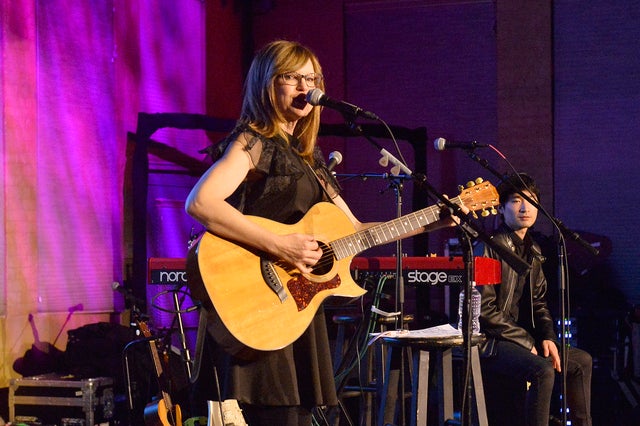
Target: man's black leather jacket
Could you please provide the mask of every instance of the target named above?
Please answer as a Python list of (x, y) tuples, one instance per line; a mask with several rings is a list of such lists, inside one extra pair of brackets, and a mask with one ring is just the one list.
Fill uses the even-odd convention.
[[(487, 344), (493, 339), (497, 339), (511, 341), (529, 349), (543, 340), (549, 340), (556, 341), (553, 320), (547, 305), (545, 296), (547, 288), (547, 283), (542, 270), (542, 263), (543, 259), (539, 246), (533, 242), (525, 259), (531, 266), (530, 274), (531, 292), (524, 292), (522, 297), (529, 296), (530, 310), (526, 315), (531, 314), (531, 319), (526, 318), (514, 318), (513, 314), (514, 302), (514, 293), (518, 285), (523, 285), (527, 281), (520, 277), (506, 262), (502, 261), (502, 272), (501, 284), (479, 286), (482, 304), (480, 322), (481, 330), (488, 338)], [(503, 225), (493, 237), (495, 242), (509, 248), (515, 252), (516, 248), (514, 241), (519, 238), (507, 227)], [(499, 256), (488, 246), (481, 244), (476, 248), (476, 254), (501, 260)], [(528, 301), (522, 299), (520, 306)], [(519, 324), (531, 324), (524, 327)]]

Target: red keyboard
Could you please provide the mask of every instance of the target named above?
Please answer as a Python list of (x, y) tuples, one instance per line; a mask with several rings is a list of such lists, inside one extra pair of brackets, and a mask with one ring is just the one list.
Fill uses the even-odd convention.
[[(440, 285), (458, 285), (462, 283), (465, 272), (462, 257), (442, 257), (402, 257), (402, 268), (405, 284), (418, 287)], [(396, 269), (396, 257), (355, 257), (350, 265), (356, 280), (362, 275), (386, 273), (394, 273)], [(475, 257), (475, 277), (476, 285), (492, 285), (501, 283), (501, 263), (495, 259), (484, 257)]]
[[(406, 284), (411, 286), (458, 285), (463, 283), (464, 265), (461, 257), (402, 257), (402, 269)], [(148, 262), (148, 284), (155, 285), (185, 285), (187, 281), (185, 272), (186, 262), (185, 258), (150, 258)], [(394, 273), (396, 269), (396, 257), (355, 257), (351, 264), (351, 269), (356, 281), (364, 275), (387, 273)], [(501, 263), (495, 259), (484, 257), (475, 257), (475, 277), (476, 285), (489, 285), (501, 283)]]
[(148, 263), (148, 284), (153, 285), (187, 285), (186, 272), (186, 258), (149, 258)]

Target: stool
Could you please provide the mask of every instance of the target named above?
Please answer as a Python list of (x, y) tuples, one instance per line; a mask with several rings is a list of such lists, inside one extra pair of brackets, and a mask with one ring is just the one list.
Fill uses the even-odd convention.
[[(396, 394), (389, 394), (387, 399), (381, 402), (377, 381), (392, 382), (396, 387), (399, 380), (399, 371), (395, 370), (384, 371), (385, 348), (381, 345), (376, 345), (374, 350), (359, 354), (364, 360), (362, 367), (357, 369), (357, 383), (340, 386), (339, 395), (340, 400), (347, 398), (362, 397), (359, 406), (359, 424), (373, 425), (374, 416), (377, 411), (374, 407), (374, 396), (379, 404), (396, 404)], [(362, 319), (360, 315), (347, 313), (332, 315), (332, 321), (337, 324), (336, 341), (334, 351), (334, 374), (337, 374), (349, 346), (353, 344), (362, 344), (367, 342), (359, 342), (349, 338), (346, 332), (347, 328), (352, 328), (358, 325)], [(396, 327), (397, 316), (387, 317), (381, 316), (376, 319), (375, 328), (381, 332)], [(407, 325), (414, 321), (414, 315), (406, 314), (402, 318), (403, 324)], [(353, 352), (346, 355), (353, 356)], [(347, 361), (351, 362), (350, 356)], [(345, 377), (345, 384), (348, 377)], [(348, 376), (353, 378), (353, 374)]]
[[(452, 348), (463, 346), (463, 337), (459, 336), (435, 337), (381, 337), (382, 344), (388, 346), (388, 354), (386, 366), (387, 375), (390, 367), (391, 352), (395, 348), (409, 348), (413, 350), (412, 361), (413, 361), (411, 415), (410, 425), (427, 426), (429, 366), (430, 353), (435, 351), (438, 373), (437, 387), (439, 402), (438, 406), (439, 418), (438, 424), (444, 425), (446, 421), (453, 420)], [(488, 426), (479, 358), (478, 344), (484, 340), (484, 335), (476, 335), (472, 336), (471, 366), (479, 426)], [(385, 399), (389, 391), (388, 383), (384, 383), (381, 393)]]
[[(401, 384), (401, 373), (400, 366), (392, 367), (391, 352), (387, 352), (386, 345), (375, 345), (375, 363), (376, 369), (375, 373), (376, 377), (374, 382), (371, 375), (370, 380), (374, 383), (378, 408), (377, 413), (377, 424), (394, 424), (395, 408), (398, 402), (399, 388)], [(377, 320), (379, 327), (379, 331), (383, 333), (397, 326), (396, 322), (398, 318), (394, 316), (390, 317), (380, 316)], [(414, 315), (408, 314), (403, 315), (403, 324), (406, 326), (414, 321)], [(405, 347), (408, 358), (412, 357), (411, 347)], [(382, 392), (383, 387), (387, 389), (395, 389), (397, 392)], [(405, 395), (403, 391), (402, 401), (404, 402)], [(370, 404), (369, 409), (374, 408)]]

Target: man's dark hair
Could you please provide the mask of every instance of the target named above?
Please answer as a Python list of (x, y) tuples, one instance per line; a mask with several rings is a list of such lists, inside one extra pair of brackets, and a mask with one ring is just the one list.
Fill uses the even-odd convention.
[(525, 173), (510, 174), (502, 183), (500, 183), (497, 189), (499, 194), (499, 200), (501, 205), (504, 205), (510, 196), (517, 193), (520, 191), (527, 191), (535, 196), (536, 201), (540, 201), (540, 192), (538, 187), (532, 177)]

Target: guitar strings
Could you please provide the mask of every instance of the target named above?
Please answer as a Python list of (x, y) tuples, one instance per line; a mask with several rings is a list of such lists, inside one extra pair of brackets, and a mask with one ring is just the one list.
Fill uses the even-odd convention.
[[(411, 217), (418, 224), (422, 223), (418, 219), (418, 215), (431, 216), (436, 217), (437, 212), (440, 212), (443, 207), (441, 204), (436, 204), (420, 210), (416, 212), (410, 213), (394, 220), (373, 226), (348, 236), (337, 239), (330, 243), (322, 244), (323, 253), (320, 259), (313, 267), (314, 272), (320, 271), (323, 272), (332, 267), (334, 260), (339, 260), (346, 257), (349, 254), (355, 254), (382, 243), (380, 239), (373, 237), (370, 245), (370, 239), (366, 236), (385, 234), (385, 230), (392, 236), (399, 237), (403, 234), (398, 231), (399, 227), (397, 224), (403, 222), (400, 220), (408, 220), (412, 224)], [(471, 199), (465, 203), (462, 197), (471, 187), (449, 201), (455, 204), (469, 204), (471, 211), (489, 206), (493, 206), (496, 200), (488, 201), (475, 200)], [(345, 250), (340, 250), (342, 257), (338, 258), (336, 254), (338, 248), (334, 249), (334, 245), (341, 241), (346, 241)], [(479, 184), (474, 189), (479, 192), (490, 188), (490, 182), (483, 182), (482, 189)], [(352, 250), (354, 246), (358, 248), (358, 252)], [(423, 227), (433, 222), (426, 222)], [(280, 261), (275, 263), (283, 266)], [(403, 224), (401, 228), (406, 229)], [(348, 242), (352, 240), (355, 244)], [(341, 252), (346, 250), (346, 254)], [(410, 228), (414, 230), (418, 228)], [(292, 268), (284, 268), (290, 270)]]
[[(339, 260), (335, 255), (335, 251), (333, 245), (336, 241), (352, 239), (360, 242), (367, 239), (365, 238), (356, 238), (356, 236), (368, 232), (370, 233), (375, 232), (375, 234), (384, 233), (385, 227), (390, 231), (392, 226), (385, 223), (383, 223), (361, 231), (346, 237), (341, 238), (327, 245), (328, 250), (323, 250), (323, 253), (319, 261), (314, 265), (313, 270), (320, 269), (321, 271), (334, 263), (334, 259)], [(440, 210), (439, 206), (435, 205), (422, 209), (428, 213), (434, 215), (436, 211)], [(400, 233), (396, 232), (396, 236), (400, 236)], [(369, 246), (371, 247), (365, 247), (365, 249), (373, 247), (374, 245)], [(363, 246), (361, 242), (358, 246)], [(393, 235), (394, 232), (388, 232)], [(412, 215), (410, 214), (406, 216)]]

